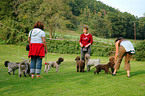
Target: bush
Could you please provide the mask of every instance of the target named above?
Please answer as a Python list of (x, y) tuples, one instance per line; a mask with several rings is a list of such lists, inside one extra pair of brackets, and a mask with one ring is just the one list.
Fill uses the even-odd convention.
[(138, 61), (145, 61), (145, 41), (142, 41), (138, 43), (135, 48), (136, 54), (135, 55), (135, 59)]
[[(15, 20), (7, 19), (9, 20), (5, 20), (5, 22), (4, 21), (2, 22), (0, 26), (0, 31), (1, 29), (0, 36), (0, 40), (1, 40), (6, 44), (15, 44), (26, 41), (27, 39), (26, 33), (23, 33), (27, 31), (26, 30), (24, 26), (23, 27), (20, 23), (13, 21)], [(4, 24), (2, 24), (3, 22), (4, 22)]]
[[(47, 40), (48, 52), (53, 53), (68, 54), (78, 54), (82, 53), (80, 51), (81, 49), (79, 48), (81, 48), (79, 44), (79, 41), (75, 41), (59, 40)], [(111, 45), (103, 43), (98, 42), (94, 42), (92, 46), (91, 47), (91, 55), (100, 56), (108, 56), (110, 53), (111, 52), (114, 50), (114, 47)]]

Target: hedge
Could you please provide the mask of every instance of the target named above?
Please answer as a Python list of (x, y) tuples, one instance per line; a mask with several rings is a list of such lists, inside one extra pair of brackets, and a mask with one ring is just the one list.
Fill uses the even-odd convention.
[[(81, 48), (79, 44), (79, 41), (75, 41), (61, 40), (53, 40), (47, 39), (48, 52), (53, 53), (68, 54), (80, 54), (80, 49), (81, 51), (80, 47)], [(110, 55), (113, 50), (114, 50), (115, 46), (113, 45), (111, 45), (107, 43), (98, 42), (94, 42), (92, 46), (91, 44), (91, 55), (98, 56), (106, 56)]]
[(140, 42), (136, 44), (135, 49), (135, 56), (134, 56), (137, 61), (145, 61), (145, 41), (140, 41)]

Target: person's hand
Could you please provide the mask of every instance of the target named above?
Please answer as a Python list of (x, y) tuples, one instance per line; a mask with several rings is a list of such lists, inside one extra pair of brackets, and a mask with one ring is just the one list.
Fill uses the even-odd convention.
[(84, 46), (87, 48), (89, 45)]
[(83, 44), (79, 44), (81, 45), (82, 48), (83, 46)]

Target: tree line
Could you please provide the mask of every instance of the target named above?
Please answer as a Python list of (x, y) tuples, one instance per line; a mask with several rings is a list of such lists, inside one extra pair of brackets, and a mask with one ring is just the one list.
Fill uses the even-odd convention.
[(118, 10), (106, 5), (99, 1), (93, 0), (1, 0), (0, 3), (0, 31), (1, 29), (0, 35), (0, 39), (4, 41), (6, 42), (4, 43), (16, 43), (21, 42), (26, 40), (28, 33), (33, 26), (36, 21), (41, 21), (45, 24), (45, 29), (49, 31), (50, 33), (50, 38), (53, 38), (53, 34), (55, 34), (56, 29), (62, 30), (82, 30), (83, 25), (88, 25), (90, 29), (90, 33), (98, 37), (112, 38), (117, 37), (122, 37), (132, 39), (134, 39), (135, 35), (134, 32), (136, 32), (136, 39), (139, 39), (144, 40), (145, 38), (145, 17), (139, 18), (126, 12), (121, 12)]

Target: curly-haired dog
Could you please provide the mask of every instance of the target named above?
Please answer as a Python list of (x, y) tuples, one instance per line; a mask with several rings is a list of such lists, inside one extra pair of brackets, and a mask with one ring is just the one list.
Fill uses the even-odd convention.
[(8, 74), (12, 75), (11, 74), (10, 72), (13, 71), (13, 76), (15, 72), (15, 69), (16, 71), (19, 67), (19, 62), (15, 62), (5, 61), (4, 65), (6, 66), (4, 67), (8, 67), (9, 71), (8, 69)]
[[(115, 61), (115, 57), (113, 56), (109, 59), (109, 63), (110, 61), (114, 62)], [(114, 64), (112, 64), (111, 68), (112, 74), (114, 72), (114, 68), (115, 62)]]
[(23, 76), (22, 75), (22, 71), (24, 75), (26, 77), (27, 72), (29, 75), (30, 76), (31, 76), (30, 73), (30, 66), (29, 59), (27, 60), (23, 60), (23, 61), (19, 63), (19, 77)]
[(51, 68), (52, 67), (56, 68), (56, 72), (58, 72), (59, 67), (62, 61), (63, 63), (64, 59), (65, 58), (59, 57), (57, 61), (53, 61), (46, 63), (45, 62), (45, 67), (44, 72), (48, 73), (48, 72)]
[(85, 54), (85, 58), (87, 69), (87, 71), (90, 71), (90, 67), (92, 66), (96, 66), (100, 64), (100, 58), (99, 60), (95, 59), (90, 59), (90, 55), (89, 54)]
[(74, 59), (76, 60), (76, 64), (77, 72), (84, 72), (85, 65), (85, 61), (84, 60), (80, 60), (80, 56), (78, 56)]
[[(115, 59), (111, 58), (110, 57), (109, 62), (108, 64), (101, 64), (96, 66), (96, 71), (94, 71), (94, 75), (95, 74), (97, 73), (98, 75), (100, 71), (103, 70), (104, 70), (106, 75), (108, 72), (112, 74), (112, 73), (114, 69), (115, 68), (113, 68), (115, 63), (113, 62), (115, 61), (111, 61)], [(108, 68), (111, 68), (112, 72), (108, 70), (110, 69)]]

